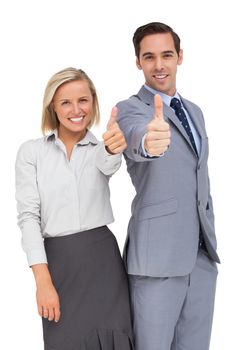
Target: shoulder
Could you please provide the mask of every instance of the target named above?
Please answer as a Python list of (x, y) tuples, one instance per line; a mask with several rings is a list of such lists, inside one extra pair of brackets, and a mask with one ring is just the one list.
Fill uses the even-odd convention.
[(127, 107), (134, 107), (139, 101), (140, 103), (140, 100), (138, 96), (137, 95), (133, 95), (131, 96), (127, 99), (120, 101), (116, 104), (117, 108), (119, 109)]
[(199, 119), (202, 120), (203, 123), (205, 123), (204, 120), (204, 116), (202, 110), (198, 105), (191, 101), (180, 96), (185, 108), (188, 112), (189, 113)]
[(119, 102), (117, 105), (117, 107), (120, 113), (125, 113), (131, 112), (131, 113), (135, 112), (137, 114), (141, 114), (148, 113), (154, 105), (153, 100), (154, 96), (152, 92), (148, 90), (143, 86), (142, 86), (138, 92), (138, 93), (133, 95), (127, 99)]
[(88, 130), (85, 137), (80, 141), (80, 144), (90, 144), (94, 146), (98, 145), (102, 142), (100, 141), (99, 141), (93, 133), (92, 131)]
[(194, 110), (202, 112), (200, 107), (195, 103), (187, 99), (182, 97), (183, 96), (180, 96), (183, 104), (187, 107), (194, 109)]
[(138, 118), (140, 116), (150, 115), (151, 113), (151, 108), (150, 106), (145, 104), (137, 95), (132, 95), (129, 99), (122, 101), (119, 102), (116, 106), (118, 110), (117, 119), (120, 121), (125, 118), (132, 117)]
[(46, 135), (45, 137), (40, 138), (36, 139), (31, 139), (24, 142), (20, 145), (17, 154), (17, 159), (28, 159), (35, 160), (37, 154), (41, 148), (45, 143), (47, 139)]

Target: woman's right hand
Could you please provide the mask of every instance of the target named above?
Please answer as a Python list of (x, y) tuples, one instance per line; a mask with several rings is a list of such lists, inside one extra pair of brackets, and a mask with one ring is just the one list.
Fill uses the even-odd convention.
[(31, 266), (35, 277), (37, 289), (36, 294), (38, 312), (40, 316), (46, 318), (50, 321), (58, 322), (60, 318), (60, 306), (59, 297), (56, 290), (54, 286), (48, 269), (47, 264), (39, 264)]
[(104, 142), (107, 152), (113, 155), (119, 153), (123, 152), (127, 147), (127, 145), (124, 134), (120, 128), (117, 122), (117, 107), (113, 107), (112, 109), (110, 118), (107, 125), (107, 131), (103, 134), (103, 138)]
[(51, 282), (47, 283), (45, 283), (37, 287), (36, 297), (37, 301), (38, 312), (41, 317), (48, 318), (49, 321), (53, 321), (58, 322), (60, 318), (60, 307), (59, 298), (57, 292), (55, 288)]

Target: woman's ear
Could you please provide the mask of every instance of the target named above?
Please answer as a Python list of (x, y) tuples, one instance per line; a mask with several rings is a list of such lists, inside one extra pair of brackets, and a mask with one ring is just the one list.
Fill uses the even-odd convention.
[(55, 112), (56, 112), (54, 103), (53, 100), (50, 104), (50, 108)]

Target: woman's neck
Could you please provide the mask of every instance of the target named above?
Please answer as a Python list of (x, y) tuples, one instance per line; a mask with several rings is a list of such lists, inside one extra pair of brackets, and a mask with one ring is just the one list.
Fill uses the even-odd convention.
[(68, 146), (69, 147), (73, 146), (84, 138), (87, 132), (87, 130), (86, 129), (79, 132), (73, 132), (65, 128), (60, 125), (58, 128), (58, 135), (59, 139), (63, 142), (66, 147)]

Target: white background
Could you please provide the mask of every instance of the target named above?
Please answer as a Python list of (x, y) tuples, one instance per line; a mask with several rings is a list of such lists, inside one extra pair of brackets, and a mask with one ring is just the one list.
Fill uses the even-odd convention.
[[(173, 27), (181, 37), (184, 54), (184, 62), (179, 68), (177, 85), (179, 93), (200, 105), (204, 113), (210, 142), (210, 156), (209, 161), (212, 195), (214, 199), (219, 252), (222, 262), (219, 271), (211, 350), (232, 349), (232, 315), (233, 311), (232, 264), (232, 188), (233, 174), (231, 165), (232, 161), (232, 132), (233, 106), (232, 99), (233, 65), (232, 12), (230, 8), (230, 0), (214, 1), (145, 0), (89, 1), (68, 0), (58, 1), (9, 0), (0, 4), (0, 61), (0, 116), (1, 136), (0, 156), (1, 230), (1, 267), (0, 306), (1, 328), (0, 347), (6, 349), (38, 350), (43, 348), (42, 338), (41, 321), (37, 315), (34, 280), (20, 245), (20, 232), (16, 224), (16, 204), (14, 198), (14, 165), (17, 149), (23, 141), (41, 136), (40, 129), (42, 98), (45, 86), (50, 76), (59, 70), (69, 66), (73, 66), (85, 70), (95, 83), (100, 99), (102, 119), (100, 128), (94, 131), (99, 138), (105, 128), (112, 106), (117, 102), (137, 92), (143, 83), (143, 75), (136, 69), (132, 40), (132, 35), (137, 27), (150, 21), (162, 21)], [(111, 181), (112, 202), (116, 221), (111, 227), (115, 234), (122, 250), (130, 211), (130, 203), (134, 192), (124, 165)]]

